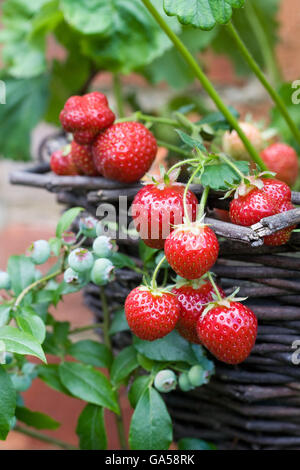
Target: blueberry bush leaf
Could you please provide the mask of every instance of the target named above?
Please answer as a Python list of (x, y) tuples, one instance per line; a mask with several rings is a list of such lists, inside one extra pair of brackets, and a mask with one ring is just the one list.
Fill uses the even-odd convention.
[(14, 389), (13, 385), (9, 376), (6, 372), (3, 366), (0, 366), (0, 439), (5, 440), (10, 429), (10, 423), (15, 414), (16, 400), (16, 393)]
[(6, 347), (6, 351), (23, 355), (31, 355), (36, 357), (40, 359), (44, 362), (47, 362), (42, 348), (39, 342), (31, 335), (11, 326), (4, 326), (0, 328), (0, 338), (4, 343)]
[(61, 424), (49, 416), (43, 413), (29, 410), (28, 408), (24, 407), (17, 406), (16, 411), (16, 418), (29, 426), (40, 430), (44, 429), (53, 430), (57, 429)]
[(107, 447), (107, 441), (104, 418), (104, 409), (96, 405), (88, 404), (83, 410), (79, 417), (76, 432), (79, 437), (80, 449), (83, 450), (105, 450)]
[(176, 16), (181, 23), (185, 25), (190, 25), (203, 30), (210, 30), (218, 24), (225, 24), (232, 18), (233, 8), (239, 8), (243, 6), (246, 0), (164, 0), (164, 9), (168, 16)]

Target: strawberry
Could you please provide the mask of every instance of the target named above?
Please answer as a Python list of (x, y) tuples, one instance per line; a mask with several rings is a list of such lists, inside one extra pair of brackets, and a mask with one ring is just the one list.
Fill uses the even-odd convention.
[(80, 144), (90, 144), (100, 132), (110, 126), (115, 121), (115, 114), (109, 109), (107, 98), (102, 93), (94, 92), (81, 96), (73, 96), (69, 98), (60, 114), (60, 120), (63, 127), (67, 132), (72, 132), (76, 141)]
[(230, 218), (233, 223), (239, 225), (245, 226), (249, 226), (259, 222), (262, 218), (274, 215), (276, 214), (276, 204), (270, 196), (259, 189), (254, 189), (244, 196), (239, 196), (231, 201), (230, 206)]
[(266, 194), (271, 197), (274, 202), (279, 205), (284, 201), (290, 201), (292, 196), (290, 187), (284, 182), (276, 179), (270, 178), (264, 178), (262, 179), (263, 185), (262, 192)]
[(197, 323), (197, 331), (199, 339), (204, 346), (220, 361), (230, 364), (237, 364), (243, 362), (249, 355), (255, 343), (257, 332), (257, 318), (251, 310), (239, 302), (226, 299), (224, 301), (216, 302), (210, 310), (200, 316)]
[(297, 154), (293, 148), (283, 143), (276, 143), (271, 145), (261, 152), (261, 156), (266, 165), (270, 171), (275, 172), (278, 178), (286, 183), (291, 186), (295, 184), (298, 176), (299, 168), (298, 158)]
[(137, 182), (149, 169), (155, 158), (157, 150), (157, 144), (155, 139), (151, 132), (143, 125), (137, 122), (123, 122), (111, 126), (97, 137), (93, 145), (94, 160), (97, 170), (107, 178), (125, 183), (130, 183)]
[(166, 257), (168, 262), (174, 271), (180, 276), (186, 279), (197, 279), (203, 276), (215, 263), (217, 259), (219, 250), (219, 246), (217, 238), (215, 234), (210, 227), (198, 222), (188, 224), (177, 227), (167, 238), (164, 247)]
[(89, 145), (82, 145), (78, 144), (74, 139), (71, 144), (71, 150), (73, 161), (79, 172), (85, 175), (91, 176), (95, 176), (99, 175), (99, 174), (94, 164), (93, 160), (92, 147)]
[[(201, 344), (196, 329), (198, 319), (205, 309), (205, 305), (213, 300), (214, 289), (211, 283), (207, 281), (198, 280), (191, 282), (183, 280), (184, 284), (173, 288), (172, 293), (175, 294), (180, 305), (180, 315), (176, 327), (181, 336), (182, 336), (187, 340), (191, 342)], [(218, 287), (221, 296), (225, 298), (225, 293)]]
[[(226, 131), (223, 137), (223, 146), (224, 152), (228, 154), (233, 158), (237, 160), (251, 160), (251, 159), (242, 141), (239, 136), (235, 130), (231, 131), (233, 132)], [(263, 147), (263, 138), (261, 133), (259, 129), (254, 125), (250, 123), (244, 122), (239, 123), (241, 128), (254, 147), (257, 151), (261, 151)]]
[(133, 333), (141, 339), (151, 341), (164, 337), (174, 329), (179, 318), (180, 308), (179, 304), (176, 298), (173, 294), (156, 289), (156, 291), (144, 286), (140, 286), (131, 291), (127, 298), (125, 304), (125, 312), (128, 323)]
[[(293, 230), (297, 227), (295, 225), (280, 230), (271, 235), (264, 238), (264, 244), (270, 246), (280, 246), (286, 244), (289, 240)], [(291, 202), (289, 201), (284, 201), (278, 209), (278, 213), (281, 213), (295, 208)]]
[[(132, 212), (136, 228), (146, 245), (152, 248), (163, 249), (165, 240), (169, 234), (173, 229), (173, 225), (183, 224), (184, 208), (183, 199), (185, 187), (181, 184), (173, 182), (169, 183), (158, 182), (154, 184), (148, 184), (139, 190), (133, 201)], [(190, 217), (192, 221), (196, 220), (198, 200), (194, 193), (189, 190), (187, 194), (186, 202), (190, 211)]]
[(69, 144), (63, 148), (56, 151), (51, 155), (50, 164), (51, 170), (58, 175), (66, 176), (69, 175), (77, 175), (79, 174), (72, 157), (71, 148)]

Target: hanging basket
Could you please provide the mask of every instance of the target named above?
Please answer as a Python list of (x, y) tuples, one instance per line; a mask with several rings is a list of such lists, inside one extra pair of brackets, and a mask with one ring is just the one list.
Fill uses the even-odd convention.
[[(174, 422), (175, 437), (198, 437), (216, 443), (219, 449), (300, 449), (300, 367), (295, 363), (297, 342), (300, 338), (300, 233), (293, 233), (289, 244), (279, 247), (268, 247), (263, 245), (263, 238), (282, 228), (300, 223), (300, 208), (264, 219), (251, 227), (241, 227), (212, 218), (214, 208), (227, 209), (229, 201), (219, 200), (220, 194), (211, 192), (208, 202), (208, 216), (206, 220), (220, 238), (220, 257), (212, 270), (219, 277), (218, 281), (226, 293), (231, 293), (235, 287), (240, 287), (239, 295), (248, 297), (246, 303), (257, 315), (259, 322), (258, 334), (256, 344), (249, 358), (240, 366), (229, 366), (216, 362), (216, 373), (209, 384), (188, 393), (175, 391), (165, 397)], [(42, 162), (28, 170), (13, 173), (10, 178), (12, 184), (43, 188), (56, 194), (58, 202), (70, 207), (83, 206), (89, 214), (95, 215), (98, 204), (108, 201), (118, 207), (119, 195), (127, 196), (130, 202), (141, 186), (120, 184), (100, 177), (59, 177), (50, 172), (49, 163)], [(117, 271), (115, 282), (105, 287), (111, 306), (115, 309), (121, 308), (128, 293), (141, 282), (141, 276), (125, 269)], [(93, 311), (98, 322), (103, 317), (97, 287), (90, 283), (84, 291), (85, 302)], [(138, 259), (138, 241), (129, 239), (117, 239), (120, 251)], [(115, 336), (115, 346), (121, 349), (130, 342), (130, 335), (125, 332)], [(293, 192), (292, 199), (293, 204), (300, 204), (300, 193)], [(199, 197), (203, 188), (194, 184), (191, 188)]]

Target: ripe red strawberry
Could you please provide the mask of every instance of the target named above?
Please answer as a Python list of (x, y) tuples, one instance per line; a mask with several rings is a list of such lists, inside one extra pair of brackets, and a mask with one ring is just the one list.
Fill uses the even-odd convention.
[[(289, 240), (293, 230), (297, 227), (294, 225), (278, 231), (271, 235), (264, 238), (264, 244), (270, 246), (280, 246), (286, 244)], [(295, 208), (291, 202), (289, 201), (284, 201), (278, 209), (277, 213), (281, 213)]]
[(277, 179), (269, 178), (262, 178), (263, 183), (264, 185), (261, 191), (271, 197), (274, 202), (280, 206), (283, 201), (290, 201), (291, 199), (291, 190), (289, 186), (284, 182)]
[(157, 144), (155, 139), (151, 132), (143, 125), (137, 122), (123, 122), (111, 126), (108, 129), (98, 136), (93, 145), (94, 162), (98, 171), (107, 178), (125, 183), (132, 183), (137, 181), (144, 176), (151, 166), (155, 158), (157, 151)]
[(63, 127), (67, 132), (72, 132), (76, 141), (81, 144), (90, 144), (100, 132), (110, 126), (114, 122), (115, 116), (113, 112), (109, 109), (107, 98), (102, 93), (94, 92), (81, 96), (73, 96), (69, 98), (60, 114), (60, 120)]
[(231, 221), (235, 224), (245, 226), (249, 226), (259, 222), (262, 218), (274, 215), (276, 214), (276, 203), (270, 196), (259, 189), (254, 189), (244, 196), (239, 196), (231, 201), (230, 206), (230, 215)]
[(75, 165), (80, 172), (85, 175), (91, 176), (95, 176), (99, 175), (99, 174), (94, 164), (93, 160), (92, 147), (89, 145), (82, 145), (78, 144), (74, 139), (71, 144), (71, 150), (73, 161)]
[(78, 175), (79, 173), (77, 169), (73, 160), (70, 145), (67, 146), (54, 152), (51, 156), (50, 163), (51, 170), (58, 175), (66, 176), (69, 175)]
[[(132, 213), (136, 228), (146, 245), (152, 248), (163, 249), (165, 240), (172, 230), (174, 225), (178, 225), (183, 223), (184, 211), (183, 199), (185, 187), (181, 184), (175, 182), (168, 184), (161, 183), (157, 184), (149, 184), (140, 189), (134, 199), (132, 207)], [(190, 218), (193, 222), (196, 219), (198, 200), (194, 193), (188, 189), (186, 202), (188, 206)]]
[(206, 225), (197, 222), (192, 224), (182, 225), (177, 228), (167, 237), (164, 248), (166, 257), (168, 262), (174, 271), (180, 276), (186, 279), (197, 279), (203, 276), (215, 263), (217, 259), (219, 250), (219, 246), (217, 238), (214, 232)]
[(255, 343), (257, 332), (257, 319), (252, 311), (241, 303), (229, 300), (228, 306), (218, 304), (206, 313), (199, 317), (197, 325), (197, 333), (202, 344), (218, 359), (223, 362), (230, 364), (237, 364), (243, 362), (249, 355)]
[(156, 290), (154, 291), (147, 287), (143, 286), (139, 286), (129, 293), (125, 303), (125, 312), (128, 323), (133, 333), (141, 339), (151, 341), (164, 337), (174, 329), (179, 318), (180, 308), (179, 304), (175, 296), (167, 292)]
[[(196, 328), (198, 319), (205, 309), (207, 303), (212, 301), (214, 299), (213, 295), (215, 291), (210, 281), (204, 282), (200, 280), (190, 283), (188, 281), (182, 286), (173, 288), (172, 293), (175, 294), (180, 305), (180, 315), (176, 327), (181, 336), (182, 336), (187, 340), (191, 342), (200, 344), (201, 343), (197, 334)], [(221, 296), (225, 298), (225, 294), (222, 289), (218, 287)]]
[(276, 143), (264, 149), (261, 155), (263, 160), (267, 166), (269, 170), (276, 173), (277, 178), (285, 182), (291, 186), (296, 182), (298, 176), (299, 168), (298, 158), (297, 154), (293, 148), (283, 143)]

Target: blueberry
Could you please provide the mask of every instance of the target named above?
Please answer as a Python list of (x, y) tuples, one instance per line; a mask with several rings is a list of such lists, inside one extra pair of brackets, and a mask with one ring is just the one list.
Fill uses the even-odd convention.
[(100, 236), (95, 239), (95, 240), (93, 244), (93, 250), (96, 255), (100, 258), (105, 258), (110, 256), (112, 252), (113, 246), (110, 241), (110, 238), (109, 238), (105, 236)]
[(67, 269), (64, 273), (64, 280), (67, 284), (78, 285), (79, 285), (85, 281), (85, 279), (84, 275), (75, 271), (71, 268), (67, 268)]
[(195, 387), (197, 387), (207, 383), (208, 379), (207, 381), (208, 374), (203, 367), (199, 365), (195, 365), (189, 370), (188, 375), (189, 380), (191, 384)]
[(49, 243), (45, 240), (40, 240), (36, 241), (31, 245), (29, 249), (30, 257), (34, 263), (38, 265), (41, 264), (45, 263), (49, 258), (51, 253), (51, 249)]
[(94, 217), (89, 216), (89, 217), (84, 218), (80, 219), (79, 226), (81, 232), (84, 236), (94, 238), (97, 236), (96, 229), (98, 222)]
[(86, 249), (84, 248), (77, 248), (71, 252), (68, 258), (68, 262), (70, 267), (75, 271), (80, 273), (88, 271), (92, 268), (94, 261), (93, 255)]
[(154, 381), (154, 384), (157, 390), (163, 393), (167, 393), (175, 389), (177, 384), (177, 379), (175, 374), (172, 370), (166, 369), (167, 370), (162, 370), (159, 372), (157, 374)]
[(188, 391), (192, 389), (193, 389), (193, 387), (189, 379), (188, 374), (186, 371), (179, 376), (179, 386), (182, 391)]
[(111, 261), (105, 258), (100, 258), (95, 261), (95, 262), (91, 272), (91, 280), (97, 285), (102, 286), (107, 284), (113, 277), (113, 275), (112, 275), (114, 267)]

